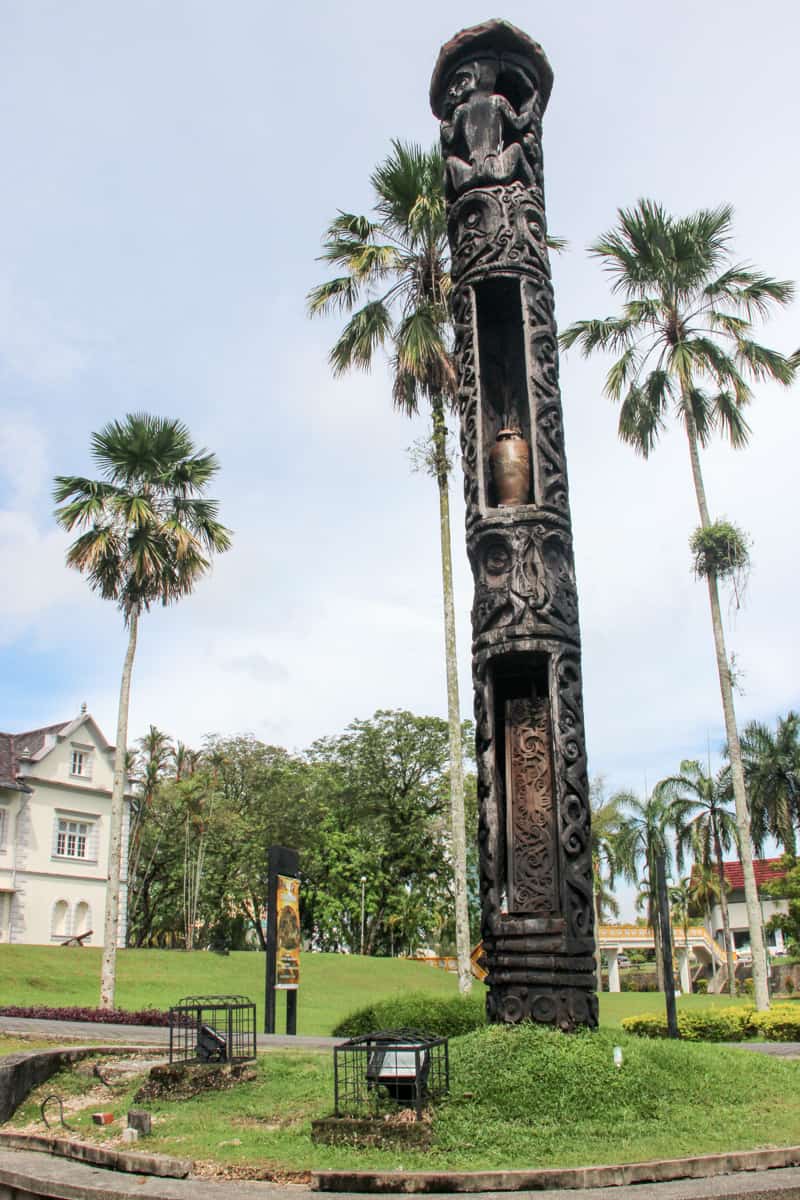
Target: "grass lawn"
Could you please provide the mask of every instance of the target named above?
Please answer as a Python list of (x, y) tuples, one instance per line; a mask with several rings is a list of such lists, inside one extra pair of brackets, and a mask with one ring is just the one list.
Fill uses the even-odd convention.
[[(456, 977), (432, 966), (395, 959), (327, 954), (303, 954), (298, 1011), (298, 1034), (328, 1035), (339, 1020), (369, 1002), (414, 991), (425, 991), (437, 995), (455, 995), (457, 988)], [(257, 1005), (257, 1030), (263, 1029), (264, 955), (253, 952), (234, 952), (225, 957), (203, 951), (123, 950), (118, 953), (117, 1007), (128, 1009), (168, 1008), (185, 995), (233, 993), (248, 995)], [(0, 950), (0, 1005), (96, 1006), (98, 1001), (101, 949), (95, 948), (1, 945)], [(602, 993), (600, 1000), (601, 1025), (616, 1027), (626, 1015), (664, 1011), (664, 997), (657, 993)], [(743, 1002), (724, 997), (689, 996), (678, 999), (679, 1008), (699, 1008)], [(284, 1028), (283, 1000), (278, 1000), (278, 1032)]]
[[(428, 1150), (315, 1146), (310, 1140), (310, 1119), (330, 1114), (333, 1106), (332, 1054), (266, 1054), (258, 1060), (255, 1079), (231, 1089), (180, 1102), (157, 1101), (147, 1105), (153, 1116), (153, 1136), (146, 1141), (146, 1149), (188, 1157), (219, 1170), (265, 1178), (317, 1168), (406, 1169), (477, 1169), (584, 1165), (792, 1144), (800, 1140), (800, 1063), (779, 1061), (727, 1047), (637, 1039), (614, 1031), (567, 1036), (529, 1026), (512, 1030), (496, 1027), (451, 1040), (451, 1097), (433, 1112), (433, 1144)], [(85, 1069), (52, 1078), (45, 1087), (69, 1098), (68, 1120), (84, 1139), (117, 1143), (138, 1083), (115, 1084), (115, 1093), (89, 1099)], [(38, 1094), (33, 1094), (12, 1120), (15, 1126), (38, 1128)], [(91, 1113), (100, 1103), (118, 1116), (115, 1125), (102, 1129), (91, 1125)], [(614, 1069), (612, 1045), (623, 1045), (623, 1069)]]

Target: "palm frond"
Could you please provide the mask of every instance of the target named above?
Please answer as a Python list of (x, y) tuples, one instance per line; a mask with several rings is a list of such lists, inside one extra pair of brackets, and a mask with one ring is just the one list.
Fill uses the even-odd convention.
[(329, 358), (334, 374), (339, 375), (354, 367), (363, 370), (371, 369), (375, 351), (391, 338), (393, 331), (393, 325), (390, 311), (380, 299), (365, 305), (354, 313), (331, 350)]

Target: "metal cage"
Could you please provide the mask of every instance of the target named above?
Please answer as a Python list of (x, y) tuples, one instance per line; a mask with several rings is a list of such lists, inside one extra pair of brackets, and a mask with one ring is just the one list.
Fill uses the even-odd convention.
[(396, 1107), (414, 1109), (417, 1121), (421, 1119), (425, 1106), (442, 1098), (449, 1091), (449, 1063), (448, 1038), (432, 1037), (414, 1030), (384, 1031), (352, 1038), (334, 1048), (335, 1116), (376, 1115)]
[(256, 1059), (256, 1005), (247, 997), (236, 994), (183, 997), (169, 1012), (169, 1042), (170, 1062), (236, 1063)]

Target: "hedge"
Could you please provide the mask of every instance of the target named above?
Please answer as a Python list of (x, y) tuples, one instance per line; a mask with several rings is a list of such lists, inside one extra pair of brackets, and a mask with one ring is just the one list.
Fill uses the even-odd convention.
[[(681, 1038), (688, 1041), (727, 1042), (755, 1039), (789, 1042), (800, 1041), (800, 1005), (784, 1004), (775, 1006), (767, 1012), (759, 1013), (751, 1005), (678, 1013), (678, 1030)], [(667, 1038), (667, 1024), (665, 1015), (646, 1015), (623, 1018), (622, 1026), (626, 1032), (639, 1036), (654, 1038)]]
[(0, 1007), (0, 1016), (54, 1020), (145, 1026), (169, 1026), (169, 1015), (166, 1011), (151, 1009), (133, 1011), (112, 1009), (108, 1010), (91, 1007), (8, 1006)]

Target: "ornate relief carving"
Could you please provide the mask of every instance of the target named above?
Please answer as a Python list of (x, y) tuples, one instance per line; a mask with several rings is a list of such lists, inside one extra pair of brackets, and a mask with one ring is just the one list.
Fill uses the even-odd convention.
[(509, 860), (508, 869), (509, 912), (553, 917), (559, 913), (557, 886), (557, 858), (550, 716), (548, 701), (516, 699), (506, 704), (506, 793)]
[(577, 596), (572, 561), (570, 533), (567, 529), (536, 520), (528, 522), (506, 521), (501, 525), (488, 525), (471, 540), (470, 554), (475, 582), (475, 591), (472, 618), (474, 639), (479, 642), (502, 630), (504, 637), (527, 636), (539, 631), (544, 636), (558, 636), (577, 639)]

